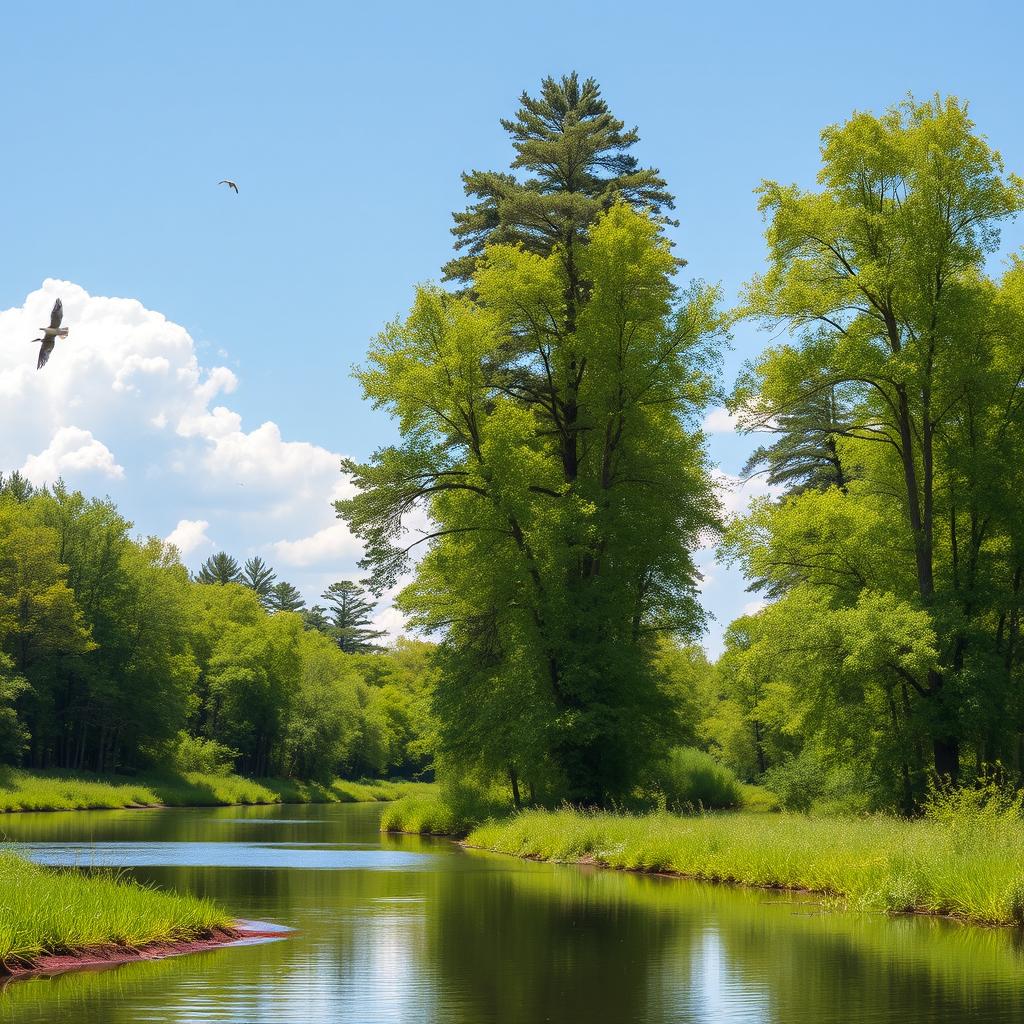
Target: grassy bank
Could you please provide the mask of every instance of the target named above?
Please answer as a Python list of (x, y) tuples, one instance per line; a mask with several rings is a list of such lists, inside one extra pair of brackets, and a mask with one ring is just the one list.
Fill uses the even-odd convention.
[(597, 864), (617, 869), (671, 873), (704, 880), (809, 890), (827, 894), (857, 910), (942, 914), (986, 924), (1024, 924), (1024, 824), (1019, 805), (1002, 802), (990, 794), (964, 793), (934, 803), (924, 818), (908, 820), (880, 815), (868, 817), (811, 817), (803, 815), (737, 812), (686, 817), (661, 812), (644, 815), (531, 810), (509, 817), (490, 816), (454, 811), (439, 797), (405, 799), (388, 807), (381, 823), (386, 830), (467, 835), (467, 845), (520, 857)]
[(327, 786), (318, 783), (276, 779), (247, 779), (240, 776), (191, 773), (175, 777), (147, 777), (135, 779), (7, 770), (0, 777), (0, 812), (90, 809), (114, 809), (145, 806), (220, 806), (246, 804), (357, 802), (393, 800), (404, 794), (427, 788), (424, 784), (381, 781), (358, 782), (339, 780)]
[(78, 871), (45, 869), (10, 853), (0, 853), (0, 968), (7, 970), (32, 964), (42, 956), (71, 953), (95, 947), (113, 945), (135, 948), (156, 942), (182, 942), (208, 935), (215, 929), (231, 928), (233, 920), (209, 900), (151, 889), (129, 879), (109, 874), (84, 875)]

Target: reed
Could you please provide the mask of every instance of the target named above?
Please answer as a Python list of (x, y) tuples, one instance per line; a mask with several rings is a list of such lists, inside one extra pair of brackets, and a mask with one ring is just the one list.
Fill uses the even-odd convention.
[(107, 872), (85, 873), (76, 870), (43, 868), (9, 852), (0, 852), (0, 964), (9, 969), (17, 965), (30, 965), (42, 955), (72, 953), (92, 947), (115, 945), (136, 948), (155, 942), (185, 941), (208, 935), (215, 929), (232, 927), (233, 919), (209, 900), (149, 888), (129, 878)]
[(619, 869), (674, 873), (699, 879), (757, 886), (802, 889), (824, 893), (856, 910), (942, 914), (984, 924), (1024, 924), (1024, 823), (1017, 803), (1005, 804), (970, 793), (933, 801), (924, 818), (909, 820), (880, 815), (864, 817), (817, 817), (791, 813), (771, 814), (740, 812), (683, 817), (663, 812), (639, 816), (599, 812), (529, 810), (508, 819), (484, 822), (470, 832), (466, 845), (517, 856), (564, 862), (588, 862)]

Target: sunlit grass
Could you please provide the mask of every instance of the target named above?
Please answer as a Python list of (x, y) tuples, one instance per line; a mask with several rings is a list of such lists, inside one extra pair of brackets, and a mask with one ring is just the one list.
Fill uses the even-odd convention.
[(142, 806), (213, 806), (249, 804), (358, 802), (394, 799), (403, 794), (428, 789), (426, 784), (370, 780), (358, 782), (338, 780), (328, 786), (313, 782), (276, 779), (251, 780), (240, 776), (193, 773), (167, 778), (146, 777), (135, 780), (123, 778), (97, 779), (82, 775), (18, 771), (5, 771), (0, 778), (0, 812), (90, 809), (113, 809)]
[(947, 803), (922, 819), (910, 821), (891, 817), (812, 817), (794, 814), (770, 815), (744, 812), (682, 817), (666, 813), (637, 816), (573, 811), (526, 811), (511, 818), (483, 823), (468, 834), (468, 845), (507, 854), (557, 861), (585, 861), (622, 869), (676, 873), (705, 880), (810, 890), (830, 894), (853, 908), (876, 911), (937, 913), (989, 924), (1024, 924), (1024, 821), (1016, 807), (982, 806), (970, 795), (958, 805)]
[(13, 854), (0, 851), (0, 963), (8, 967), (31, 962), (46, 953), (66, 953), (88, 947), (112, 944), (135, 948), (152, 942), (190, 940), (210, 933), (211, 929), (229, 927), (233, 919), (209, 900), (147, 888), (133, 880), (108, 873), (86, 874), (69, 869), (57, 870), (39, 867)]

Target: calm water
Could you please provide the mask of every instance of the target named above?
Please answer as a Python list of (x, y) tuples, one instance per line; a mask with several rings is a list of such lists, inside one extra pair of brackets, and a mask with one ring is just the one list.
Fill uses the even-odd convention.
[(3, 816), (0, 829), (42, 863), (121, 866), (144, 880), (216, 897), (238, 916), (280, 922), (298, 930), (287, 940), (10, 984), (0, 993), (0, 1018), (30, 1022), (304, 1022), (495, 1024), (661, 1024), (689, 1022), (1014, 1022), (1024, 1020), (1024, 952), (1016, 932), (961, 927), (943, 922), (828, 912), (814, 902), (678, 881), (532, 863), (463, 850), (449, 842), (378, 836), (378, 805), (318, 807), (104, 812)]

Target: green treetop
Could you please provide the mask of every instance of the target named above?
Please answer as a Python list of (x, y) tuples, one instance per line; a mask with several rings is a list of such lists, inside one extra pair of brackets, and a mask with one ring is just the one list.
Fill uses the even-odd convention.
[(220, 551), (210, 557), (204, 562), (196, 576), (196, 580), (201, 583), (225, 585), (231, 583), (243, 583), (242, 570), (237, 561), (225, 552)]
[(624, 131), (624, 123), (611, 114), (595, 79), (580, 80), (575, 72), (558, 79), (544, 78), (539, 98), (523, 92), (515, 118), (500, 120), (517, 151), (511, 169), (522, 173), (475, 171), (463, 174), (465, 192), (473, 201), (466, 211), (454, 213), (456, 248), (464, 251), (444, 267), (445, 280), (471, 281), (477, 262), (489, 244), (520, 244), (529, 252), (546, 255), (559, 245), (568, 259), (590, 225), (616, 202), (624, 202), (650, 213), (673, 208), (673, 199), (656, 168), (641, 168), (629, 150), (640, 140), (636, 128)]

